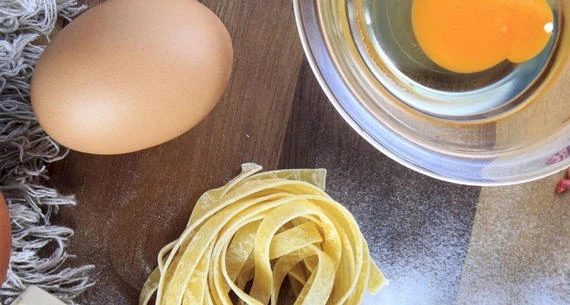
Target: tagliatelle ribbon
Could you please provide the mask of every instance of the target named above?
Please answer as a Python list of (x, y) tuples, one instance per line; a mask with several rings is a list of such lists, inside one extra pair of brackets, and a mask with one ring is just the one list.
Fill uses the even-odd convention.
[(200, 304), (209, 305), (229, 305), (236, 301), (241, 304), (256, 305), (277, 305), (282, 285), (288, 280), (296, 298), (294, 305), (345, 304), (358, 305), (367, 291), (377, 293), (387, 282), (379, 269), (370, 257), (368, 247), (352, 214), (324, 192), (326, 171), (322, 169), (285, 170), (259, 173), (261, 166), (252, 163), (242, 165), (242, 173), (224, 186), (204, 193), (197, 202), (187, 226), (178, 239), (164, 247), (158, 255), (158, 266), (146, 281), (140, 295), (139, 305), (147, 305), (154, 294), (158, 305)]

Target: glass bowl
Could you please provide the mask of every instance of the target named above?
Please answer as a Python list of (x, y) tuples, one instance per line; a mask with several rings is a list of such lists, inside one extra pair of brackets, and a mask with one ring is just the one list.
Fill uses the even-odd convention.
[(305, 53), (316, 77), (331, 102), (344, 119), (363, 137), (380, 151), (403, 165), (432, 177), (451, 182), (470, 185), (505, 185), (526, 182), (550, 175), (570, 166), (570, 67), (567, 63), (570, 44), (570, 26), (565, 18), (570, 16), (570, 0), (548, 0), (555, 17), (554, 31), (550, 42), (543, 52), (532, 60), (518, 65), (505, 62), (485, 72), (462, 75), (443, 70), (432, 63), (422, 52), (414, 38), (409, 19), (412, 0), (390, 1), (368, 0), (293, 0), (298, 28)]

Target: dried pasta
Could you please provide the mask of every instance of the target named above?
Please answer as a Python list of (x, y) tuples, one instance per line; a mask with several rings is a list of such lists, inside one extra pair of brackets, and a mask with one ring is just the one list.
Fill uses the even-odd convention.
[(377, 293), (387, 282), (379, 269), (370, 257), (368, 247), (353, 216), (324, 192), (326, 171), (321, 169), (287, 170), (258, 173), (262, 167), (252, 163), (243, 165), (242, 173), (224, 186), (204, 193), (198, 201), (186, 227), (178, 239), (165, 246), (158, 255), (158, 266), (146, 281), (140, 295), (139, 305), (147, 305), (155, 294), (157, 305), (199, 304), (210, 305), (229, 305), (235, 302), (252, 305), (277, 304), (283, 282), (288, 281), (296, 297), (294, 304), (314, 305), (337, 304), (358, 305), (367, 291)]

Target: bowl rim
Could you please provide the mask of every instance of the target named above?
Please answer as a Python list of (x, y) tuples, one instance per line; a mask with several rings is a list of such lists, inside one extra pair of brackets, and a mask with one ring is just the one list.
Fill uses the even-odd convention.
[[(373, 138), (365, 128), (359, 124), (343, 106), (343, 104), (336, 96), (334, 90), (329, 83), (331, 80), (324, 75), (323, 70), (332, 71), (337, 77), (340, 74), (334, 64), (334, 60), (330, 58), (330, 54), (326, 54), (329, 50), (323, 37), (320, 20), (316, 13), (316, 4), (317, 0), (293, 0), (294, 14), (298, 32), (303, 49), (308, 62), (321, 88), (324, 92), (330, 102), (345, 121), (363, 138), (379, 151), (393, 160), (408, 168), (430, 177), (447, 182), (473, 186), (503, 186), (519, 184), (533, 181), (548, 177), (561, 171), (566, 170), (570, 163), (570, 158), (544, 168), (540, 170), (536, 170), (530, 173), (526, 173), (499, 180), (481, 178), (479, 180), (448, 176), (439, 172), (430, 170), (405, 159), (389, 149), (379, 141)], [(391, 136), (406, 145), (412, 145), (419, 149), (425, 149), (393, 131)], [(325, 68), (318, 65), (316, 56), (322, 56), (325, 54), (330, 62)], [(321, 41), (309, 41), (309, 31), (317, 32), (321, 34)], [(340, 82), (331, 85), (342, 85), (344, 88), (350, 85)], [(312, 5), (312, 11), (307, 12), (306, 7)], [(390, 132), (390, 128), (385, 126), (380, 126), (385, 130)], [(313, 28), (308, 27), (308, 21), (314, 25)], [(437, 153), (431, 150), (427, 150), (432, 154)]]

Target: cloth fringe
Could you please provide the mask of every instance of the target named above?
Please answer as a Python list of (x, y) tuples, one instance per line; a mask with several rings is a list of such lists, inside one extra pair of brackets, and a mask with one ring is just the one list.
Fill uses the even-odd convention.
[(63, 20), (69, 21), (86, 9), (86, 5), (79, 5), (76, 0), (0, 0), (0, 189), (6, 200), (12, 223), (12, 246), (11, 259), (6, 281), (0, 291), (0, 300), (2, 304), (9, 305), (30, 285), (35, 285), (53, 294), (69, 305), (77, 304), (72, 300), (93, 284), (87, 275), (94, 266), (67, 267), (66, 262), (73, 256), (66, 252), (67, 245), (73, 234), (72, 229), (51, 224), (51, 220), (61, 206), (77, 204), (73, 196), (62, 196), (55, 190), (42, 185), (47, 181), (48, 176), (45, 164), (64, 158), (68, 151), (50, 139), (40, 127), (33, 113), (29, 101), (31, 76), (35, 65), (58, 21)]

